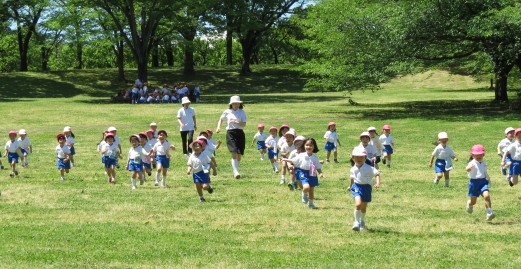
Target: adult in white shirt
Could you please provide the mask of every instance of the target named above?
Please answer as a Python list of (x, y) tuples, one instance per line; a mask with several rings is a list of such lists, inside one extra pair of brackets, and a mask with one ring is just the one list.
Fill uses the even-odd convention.
[(188, 97), (182, 97), (182, 108), (179, 109), (177, 113), (177, 118), (180, 125), (180, 133), (182, 141), (183, 154), (187, 155), (191, 153), (192, 149), (188, 147), (193, 141), (193, 135), (196, 128), (196, 114), (194, 109), (190, 107), (191, 102)]
[(245, 134), (243, 130), (246, 124), (247, 119), (245, 111), (243, 109), (243, 102), (241, 101), (239, 96), (231, 96), (229, 104), (229, 108), (223, 112), (219, 120), (217, 125), (216, 132), (220, 133), (221, 124), (226, 118), (227, 124), (226, 128), (227, 132), (226, 136), (227, 144), (228, 148), (231, 153), (231, 162), (233, 170), (234, 176), (236, 179), (240, 179), (239, 169), (239, 165), (242, 155), (244, 155), (245, 145)]

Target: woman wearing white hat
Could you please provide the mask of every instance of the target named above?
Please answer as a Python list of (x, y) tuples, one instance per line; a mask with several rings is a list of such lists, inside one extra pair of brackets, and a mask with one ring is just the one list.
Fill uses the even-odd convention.
[(193, 141), (193, 135), (196, 128), (196, 114), (194, 109), (190, 107), (191, 102), (188, 97), (182, 97), (182, 108), (179, 109), (177, 113), (177, 118), (180, 125), (180, 133), (182, 141), (183, 154), (186, 156), (193, 151), (188, 147)]
[(228, 149), (231, 153), (231, 163), (233, 170), (234, 176), (236, 179), (240, 179), (239, 169), (239, 165), (242, 155), (244, 155), (245, 145), (245, 135), (243, 129), (245, 127), (247, 119), (245, 111), (243, 109), (243, 102), (241, 101), (239, 96), (231, 96), (229, 104), (229, 109), (225, 110), (221, 116), (216, 129), (216, 132), (219, 133), (222, 121), (226, 119), (227, 120), (227, 124), (226, 128), (227, 132), (226, 136)]

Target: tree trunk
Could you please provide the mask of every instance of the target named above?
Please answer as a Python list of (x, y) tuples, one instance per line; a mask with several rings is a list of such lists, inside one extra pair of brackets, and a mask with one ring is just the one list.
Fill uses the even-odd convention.
[(158, 44), (154, 44), (152, 50), (152, 67), (156, 68), (159, 67), (159, 46)]
[(232, 65), (233, 63), (233, 43), (232, 30), (228, 29), (226, 33), (226, 65)]
[(169, 67), (173, 67), (174, 63), (173, 47), (169, 44), (165, 46), (165, 52), (167, 60), (167, 64)]
[(273, 57), (274, 64), (279, 64), (278, 54), (277, 50), (273, 47), (271, 47), (271, 49)]
[(126, 82), (124, 70), (124, 42), (123, 40), (119, 40), (117, 44), (117, 48), (116, 55), (118, 71), (118, 80), (121, 82)]
[(48, 53), (46, 48), (44, 47), (46, 46), (42, 46), (41, 51), (41, 67), (42, 71), (48, 71)]
[(246, 75), (252, 73), (251, 68), (250, 70), (250, 65), (254, 51), (256, 38), (254, 32), (249, 30), (244, 38), (240, 40), (242, 48), (242, 64), (241, 73), (242, 75)]
[[(22, 31), (19, 27), (18, 32), (18, 43), (20, 59), (20, 71), (23, 72), (27, 72), (28, 70), (28, 60), (27, 56), (28, 50), (28, 45), (25, 41), (24, 43), (24, 38), (22, 32)], [(30, 36), (32, 32), (29, 32), (26, 36), (26, 38), (28, 34)]]
[(195, 32), (194, 35), (185, 36), (184, 49), (184, 69), (183, 73), (186, 75), (191, 75), (195, 74), (194, 63), (193, 41), (195, 37)]
[(83, 60), (83, 45), (81, 41), (80, 32), (81, 31), (78, 24), (76, 31), (76, 58), (77, 64), (76, 69), (83, 69), (84, 65)]
[(495, 90), (495, 100), (497, 101), (504, 102), (508, 102), (508, 96), (507, 92), (508, 78), (509, 73), (513, 67), (513, 65), (502, 62), (496, 62), (495, 65), (495, 77), (496, 81)]

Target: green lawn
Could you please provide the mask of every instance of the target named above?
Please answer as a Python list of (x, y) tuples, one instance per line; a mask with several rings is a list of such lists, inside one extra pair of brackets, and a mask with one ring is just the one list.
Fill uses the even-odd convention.
[[(229, 156), (224, 146), (218, 153), (219, 175), (211, 179), (216, 191), (200, 204), (191, 177), (186, 175), (186, 160), (178, 147), (171, 164), (168, 189), (157, 189), (150, 181), (132, 192), (128, 172), (118, 169), (117, 184), (107, 184), (96, 146), (107, 126), (117, 126), (125, 154), (129, 147), (128, 135), (145, 130), (152, 121), (168, 131), (174, 144), (180, 145), (176, 113), (181, 105), (146, 105), (110, 104), (105, 101), (119, 88), (111, 80), (115, 70), (57, 72), (46, 74), (0, 74), (1, 123), (2, 143), (7, 141), (7, 130), (25, 128), (34, 146), (29, 168), (22, 169), (19, 178), (11, 179), (7, 170), (0, 171), (0, 268), (195, 268), (521, 268), (521, 259), (517, 252), (521, 241), (521, 198), (519, 187), (510, 188), (499, 173), (499, 160), (494, 151), (507, 126), (519, 127), (519, 113), (502, 108), (490, 102), (494, 94), (485, 82), (479, 83), (465, 77), (436, 72), (404, 77), (383, 85), (380, 91), (343, 93), (301, 92), (305, 80), (296, 71), (263, 67), (253, 77), (240, 77), (230, 68), (204, 69), (199, 77), (183, 78), (168, 70), (151, 70), (151, 77), (154, 82), (198, 81), (205, 88), (203, 103), (194, 104), (199, 128), (215, 128), (221, 112), (226, 109), (229, 96), (238, 92), (244, 102), (249, 121), (245, 131), (250, 141), (259, 122), (268, 126), (289, 123), (299, 134), (316, 138), (323, 148), (323, 136), (329, 121), (336, 121), (342, 145), (339, 149), (340, 164), (327, 164), (323, 170), (325, 175), (316, 191), (317, 210), (311, 210), (301, 204), (300, 193), (278, 185), (279, 176), (272, 173), (267, 161), (262, 162), (253, 146), (249, 146), (241, 166), (241, 180), (232, 179)], [(358, 142), (358, 135), (371, 125), (380, 127), (385, 123), (391, 124), (396, 146), (392, 169), (382, 168), (382, 187), (374, 193), (365, 219), (369, 229), (361, 233), (352, 231), (353, 199), (346, 189), (349, 183), (349, 152)], [(486, 223), (484, 203), (480, 198), (472, 216), (466, 213), (467, 176), (464, 168), (470, 147), (477, 143), (484, 144), (493, 181), (491, 193), (496, 219)], [(427, 165), (439, 131), (448, 131), (451, 146), (460, 158), (451, 174), (451, 187), (447, 189), (432, 183), (434, 172)], [(76, 136), (76, 166), (64, 183), (60, 181), (54, 158), (55, 136), (67, 125), (71, 126)], [(351, 97), (358, 105), (350, 106), (347, 97)], [(326, 153), (322, 150), (317, 155), (323, 159)], [(225, 139), (224, 134), (217, 134), (216, 139)]]

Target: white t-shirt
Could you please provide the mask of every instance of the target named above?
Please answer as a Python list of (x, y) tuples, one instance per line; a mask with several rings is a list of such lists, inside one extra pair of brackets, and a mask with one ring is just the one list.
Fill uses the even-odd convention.
[(20, 147), (18, 141), (16, 140), (14, 141), (8, 140), (5, 145), (5, 149), (8, 150), (9, 153), (16, 153), (18, 148)]
[(300, 153), (295, 156), (295, 157), (291, 159), (294, 166), (304, 170), (310, 170), (311, 164), (312, 162), (313, 164), (317, 170), (322, 168), (322, 164), (320, 162), (318, 158), (314, 153), (310, 157), (305, 151), (304, 153)]
[(283, 137), (279, 137), (277, 142), (277, 146), (279, 149), (283, 149), (281, 148), (285, 145), (283, 144), (286, 144), (286, 140), (285, 136), (281, 136)]
[(377, 151), (377, 155), (375, 156), (380, 156), (380, 152), (382, 152), (383, 148), (383, 146), (380, 141), (379, 139), (380, 138), (375, 135), (370, 141), (369, 144), (373, 146)]
[(180, 127), (180, 131), (188, 131), (195, 130), (195, 127), (194, 118), (196, 115), (195, 110), (191, 107), (186, 108), (186, 109), (183, 107), (179, 109), (177, 114), (177, 118), (181, 120), (181, 121), (184, 125), (184, 127)]
[(228, 109), (223, 112), (223, 113), (220, 118), (220, 120), (228, 119), (227, 120), (227, 125), (226, 130), (235, 129), (243, 129), (243, 127), (235, 123), (232, 123), (231, 120), (238, 120), (241, 122), (246, 122), (247, 120), (246, 114), (244, 110), (242, 109), (232, 110), (234, 109)]
[(31, 142), (28, 137), (25, 137), (25, 138), (23, 141), (21, 137), (18, 138), (19, 147), (25, 150), (26, 151), (28, 151), (30, 146), (32, 145)]
[(144, 158), (146, 153), (144, 149), (140, 146), (136, 147), (137, 148), (132, 147), (129, 149), (128, 156), (129, 159), (135, 161), (133, 162), (140, 163)]
[(74, 137), (73, 138), (71, 134), (70, 136), (66, 136), (66, 144), (71, 146), (71, 147), (73, 146), (75, 142)]
[(372, 178), (380, 174), (378, 170), (375, 168), (365, 163), (359, 168), (355, 165), (350, 170), (350, 178), (357, 184), (372, 184)]
[(327, 142), (333, 143), (337, 146), (338, 136), (337, 132), (332, 132), (329, 130), (325, 132), (324, 138), (327, 139)]
[(170, 150), (171, 143), (167, 141), (165, 141), (162, 143), (159, 141), (157, 141), (155, 145), (152, 148), (156, 154), (156, 155), (160, 156), (164, 155), (168, 155), (168, 154)]
[(432, 157), (433, 156), (437, 159), (441, 159), (443, 160), (451, 158), (455, 156), (455, 154), (448, 144), (447, 143), (445, 148), (440, 144), (438, 145), (437, 145), (432, 153)]
[(511, 144), (511, 145), (507, 147), (507, 150), (510, 154), (512, 159), (517, 161), (521, 161), (521, 145), (516, 139), (516, 141)]
[(487, 165), (485, 161), (479, 162), (473, 159), (474, 160), (471, 160), (467, 166), (467, 167), (471, 166), (472, 170), (468, 173), (469, 178), (472, 179), (480, 179), (484, 178), (488, 179), (490, 178), (487, 172)]
[(498, 144), (498, 146), (503, 154), (504, 153), (507, 151), (508, 146), (513, 143), (512, 141), (507, 138), (502, 139)]
[(68, 156), (71, 152), (68, 146), (65, 145), (64, 144), (62, 148), (60, 145), (57, 145), (55, 151), (56, 149), (56, 152), (57, 158), (62, 159), (66, 157), (67, 154)]
[(258, 132), (254, 135), (253, 139), (255, 139), (257, 141), (264, 141), (268, 138), (267, 137), (266, 133), (262, 133)]
[(104, 142), (106, 141), (102, 141), (98, 144), (97, 149), (99, 152), (103, 150), (103, 146), (108, 143)]
[(110, 145), (107, 143), (103, 144), (102, 149), (103, 154), (107, 157), (111, 158), (112, 159), (117, 159), (119, 155), (119, 149), (115, 142), (111, 145)]
[(271, 134), (265, 141), (266, 146), (273, 150), (274, 153), (276, 153), (278, 152), (277, 145), (279, 138), (275, 136), (271, 136)]
[(281, 153), (285, 153), (288, 152), (288, 156), (291, 152), (291, 151), (295, 150), (295, 146), (293, 143), (290, 147), (287, 143), (284, 143), (281, 148), (280, 151)]
[(380, 142), (383, 146), (388, 145), (389, 145), (394, 148), (394, 140), (391, 134), (390, 133), (387, 137), (385, 134), (382, 134), (379, 139)]
[(147, 143), (143, 146), (142, 147), (144, 155), (143, 158), (143, 162), (149, 164), (147, 163), (151, 163), (151, 157), (149, 156), (148, 155), (152, 148), (152, 145), (150, 145)]
[(216, 149), (216, 145), (217, 145), (214, 139), (213, 138), (209, 138), (208, 141), (208, 145), (207, 143), (206, 149), (212, 153), (212, 154), (214, 153)]
[[(366, 155), (367, 159), (371, 159), (372, 157), (379, 156), (378, 152), (377, 151), (372, 145), (369, 144), (365, 147), (364, 148), (366, 152)], [(361, 147), (363, 147), (363, 144), (361, 143), (358, 145)]]
[(200, 172), (204, 170), (208, 170), (210, 165), (211, 160), (210, 155), (203, 152), (202, 152), (197, 156), (194, 151), (190, 156), (188, 160), (187, 165), (192, 167), (192, 173), (196, 173)]

